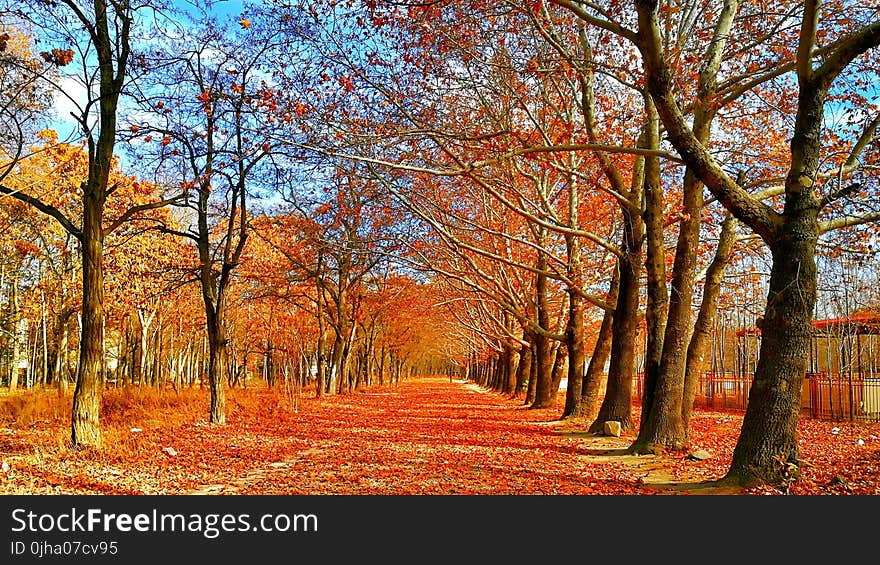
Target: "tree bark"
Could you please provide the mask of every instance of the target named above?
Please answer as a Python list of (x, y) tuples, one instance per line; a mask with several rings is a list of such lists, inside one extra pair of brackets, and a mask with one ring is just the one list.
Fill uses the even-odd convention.
[(779, 483), (789, 478), (787, 464), (799, 464), (795, 429), (800, 413), (801, 390), (806, 372), (816, 294), (817, 273), (814, 257), (817, 230), (816, 209), (808, 209), (787, 221), (784, 236), (772, 249), (773, 260), (767, 304), (762, 325), (760, 352), (741, 432), (727, 477), (744, 486), (764, 482)]
[(526, 398), (524, 404), (529, 405), (534, 402), (537, 377), (539, 362), (538, 364), (537, 345), (537, 336), (534, 336), (531, 349), (531, 362), (526, 390)]
[[(531, 405), (531, 409), (552, 408), (552, 393), (551, 395), (553, 352), (551, 338), (542, 332), (536, 332), (535, 337), (537, 368), (535, 376), (535, 397)], [(536, 276), (536, 305), (538, 326), (547, 331), (550, 327), (550, 307), (548, 293), (548, 277), (539, 272)], [(537, 268), (541, 271), (547, 270), (547, 259), (542, 252), (538, 254)]]
[(639, 289), (639, 281), (642, 261), (641, 244), (643, 237), (643, 230), (640, 220), (625, 210), (624, 219), (626, 236), (624, 243), (625, 254), (620, 263), (618, 297), (611, 324), (611, 348), (606, 393), (595, 420), (588, 430), (593, 433), (602, 433), (605, 421), (619, 421), (623, 431), (631, 430), (633, 425), (632, 416), (632, 382), (635, 371), (635, 343), (638, 325)]
[(226, 346), (222, 317), (223, 313), (222, 308), (208, 303), (206, 297), (208, 348), (208, 378), (210, 390), (210, 406), (209, 419), (210, 423), (223, 425), (226, 421), (225, 406), (225, 398), (223, 362), (223, 356)]
[(723, 276), (736, 240), (736, 219), (729, 213), (723, 222), (715, 255), (707, 270), (700, 308), (688, 348), (685, 366), (684, 393), (682, 405), (682, 419), (688, 444), (689, 444), (690, 424), (697, 385), (701, 373), (705, 365), (704, 360), (709, 344), (709, 334), (714, 323)]
[(67, 366), (67, 356), (68, 338), (67, 319), (62, 320), (60, 315), (56, 323), (56, 338), (57, 348), (56, 355), (54, 359), (54, 375), (59, 393), (64, 394), (67, 390), (68, 381)]
[[(115, 146), (118, 101), (126, 75), (129, 52), (129, 32), (132, 18), (130, 5), (113, 5), (112, 12), (102, 0), (93, 3), (94, 22), (83, 21), (90, 33), (98, 65), (99, 95), (97, 102), (99, 113), (99, 130), (97, 139), (88, 130), (89, 167), (88, 178), (83, 185), (82, 204), (83, 219), (80, 234), (82, 265), (82, 325), (76, 387), (74, 392), (71, 421), (71, 439), (73, 447), (102, 447), (102, 437), (99, 420), (101, 398), (100, 391), (105, 371), (104, 342), (103, 212), (107, 196)], [(112, 39), (109, 22), (112, 14), (116, 37)]]
[(103, 242), (102, 220), (104, 199), (102, 190), (91, 190), (87, 189), (83, 199), (83, 225), (81, 245), (82, 251), (82, 304), (80, 350), (76, 385), (73, 398), (71, 434), (71, 442), (74, 447), (102, 448), (102, 438), (99, 417), (101, 399), (100, 390), (104, 373), (104, 327)]
[[(611, 348), (612, 325), (614, 310), (605, 310), (590, 361), (581, 386), (581, 399), (576, 408), (569, 416), (576, 417), (581, 417), (591, 422), (597, 417), (599, 406), (599, 397), (600, 391), (605, 381), (605, 368)], [(608, 304), (615, 305), (618, 297), (619, 281), (619, 261), (618, 266), (614, 269), (607, 297)]]
[(725, 479), (741, 485), (764, 483), (779, 484), (794, 478), (799, 464), (796, 427), (800, 414), (801, 391), (807, 368), (814, 310), (817, 297), (817, 271), (815, 251), (819, 233), (818, 215), (820, 203), (814, 192), (814, 180), (821, 149), (821, 137), (826, 91), (807, 81), (802, 81), (794, 133), (791, 141), (792, 165), (786, 178), (783, 222), (775, 238), (769, 242), (773, 261), (770, 276), (769, 288), (762, 326), (760, 352), (741, 432)]
[(318, 273), (316, 276), (316, 295), (317, 293), (316, 305), (318, 329), (318, 334), (316, 348), (316, 388), (315, 392), (316, 398), (320, 398), (324, 396), (325, 382), (325, 368), (326, 364), (325, 357), (326, 331), (326, 326), (324, 318), (324, 295), (322, 286), (320, 281), (322, 260), (320, 253), (318, 259)]
[(16, 269), (11, 278), (11, 283), (10, 306), (9, 312), (12, 347), (9, 370), (8, 388), (11, 394), (16, 391), (18, 384), (20, 357), (21, 359), (22, 342), (26, 341), (26, 332), (22, 331), (22, 320), (19, 296), (19, 275)]
[(513, 392), (513, 398), (518, 398), (524, 391), (530, 378), (529, 376), (532, 363), (532, 352), (531, 337), (528, 331), (524, 330), (522, 338), (524, 343), (521, 346), (519, 354), (519, 361), (516, 372), (516, 383)]
[[(645, 319), (646, 325), (646, 344), (641, 417), (639, 438), (646, 432), (646, 424), (655, 400), (655, 395), (659, 377), (664, 344), (663, 336), (666, 328), (666, 318), (669, 301), (666, 288), (664, 221), (664, 203), (660, 172), (659, 157), (646, 157), (643, 192), (645, 203), (643, 218), (645, 227), (646, 251), (646, 287), (647, 298)], [(641, 145), (649, 149), (659, 149), (659, 119), (650, 97), (645, 97), (646, 122)], [(637, 438), (635, 446), (640, 442)]]
[(552, 375), (550, 392), (551, 394), (551, 406), (555, 406), (555, 403), (564, 373), (568, 354), (567, 349), (564, 342), (558, 342), (554, 349), (553, 360), (554, 358), (551, 374)]
[[(568, 291), (569, 309), (565, 335), (565, 347), (568, 353), (568, 367), (566, 395), (562, 418), (570, 416), (576, 412), (581, 401), (581, 396), (583, 385), (585, 359), (584, 320), (585, 301), (579, 292), (583, 284), (583, 270), (580, 243), (579, 239), (571, 235), (566, 235), (568, 277), (571, 281)], [(569, 221), (576, 226), (577, 196), (576, 191), (571, 191), (569, 197), (572, 201)]]

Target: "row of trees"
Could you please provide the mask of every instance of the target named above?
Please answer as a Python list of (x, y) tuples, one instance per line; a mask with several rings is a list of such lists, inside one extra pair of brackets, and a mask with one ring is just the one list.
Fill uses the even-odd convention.
[[(702, 369), (726, 268), (733, 259), (764, 256), (771, 266), (755, 382), (728, 479), (741, 484), (784, 481), (798, 464), (795, 426), (817, 293), (816, 250), (839, 243), (868, 253), (876, 217), (876, 80), (880, 31), (876, 9), (865, 2), (784, 2), (772, 8), (750, 1), (520, 2), (265, 2), (217, 22), (203, 12), (188, 20), (159, 5), (64, 0), (49, 14), (17, 5), (6, 27), (55, 46), (38, 57), (4, 58), (8, 77), (29, 77), (7, 108), (21, 125), (39, 105), (39, 93), (78, 78), (85, 97), (74, 118), (85, 140), (84, 171), (65, 202), (24, 183), (26, 127), (6, 135), (8, 162), (0, 192), (54, 219), (80, 252), (81, 288), (67, 287), (80, 298), (81, 322), (72, 436), (75, 445), (100, 444), (97, 391), (104, 365), (105, 239), (130, 234), (181, 249), (167, 270), (198, 283), (205, 322), (206, 375), (211, 391), (211, 421), (223, 423), (223, 383), (230, 369), (234, 327), (251, 337), (241, 307), (268, 308), (272, 328), (288, 312), (304, 366), (316, 365), (317, 394), (356, 387), (361, 378), (382, 377), (393, 335), (417, 334), (424, 359), (435, 353), (485, 380), (491, 358), (493, 383), (537, 408), (550, 407), (565, 370), (568, 382), (563, 416), (586, 416), (596, 430), (608, 419), (639, 432), (631, 450), (640, 453), (685, 448), (696, 377)], [(147, 192), (127, 202), (113, 172), (117, 141), (126, 149), (126, 168), (149, 180)], [(634, 422), (630, 396), (643, 323), (645, 384), (640, 422)], [(411, 314), (429, 310), (430, 295), (446, 307), (442, 319)], [(296, 311), (315, 323), (310, 330), (296, 322)], [(398, 306), (406, 295), (420, 310)], [(152, 349), (141, 334), (140, 351)], [(147, 313), (137, 327), (154, 323)], [(194, 334), (178, 343), (199, 343)]]
[[(256, 377), (273, 385), (278, 378), (301, 387), (317, 384), (319, 394), (346, 391), (400, 377), (403, 372), (437, 370), (436, 359), (443, 348), (443, 318), (434, 306), (434, 288), (394, 270), (384, 255), (367, 249), (377, 239), (363, 240), (363, 231), (342, 226), (359, 221), (345, 202), (346, 194), (322, 194), (326, 200), (311, 217), (295, 213), (258, 216), (251, 222), (255, 239), (242, 256), (236, 283), (230, 286), (224, 334), (227, 341), (220, 372), (226, 385), (245, 385)], [(116, 386), (179, 387), (208, 384), (209, 345), (205, 331), (204, 304), (193, 284), (199, 272), (197, 250), (177, 238), (155, 233), (179, 228), (179, 219), (166, 208), (127, 224), (108, 240), (104, 258), (105, 352), (101, 380)], [(37, 385), (65, 387), (75, 380), (80, 335), (81, 273), (75, 241), (55, 222), (25, 205), (13, 203), (3, 209), (0, 242), (4, 250), (0, 281), (0, 303), (4, 304), (1, 373), (9, 389)], [(87, 154), (79, 147), (59, 142), (52, 131), (46, 131), (32, 158), (5, 180), (9, 189), (36, 185), (49, 187), (61, 210), (70, 205), (76, 189), (71, 180), (86, 175)], [(122, 174), (117, 166), (110, 176), (117, 189), (113, 205), (128, 207), (157, 199), (155, 186)]]
[[(121, 383), (206, 383), (211, 389), (210, 422), (225, 422), (224, 383), (245, 382), (260, 351), (264, 375), (271, 383), (279, 372), (303, 384), (317, 375), (319, 393), (333, 393), (430, 365), (440, 328), (430, 304), (431, 287), (388, 266), (387, 232), (393, 228), (367, 184), (324, 162), (310, 181), (290, 171), (295, 152), (279, 150), (273, 137), (302, 104), (267, 84), (278, 70), (270, 56), (277, 55), (279, 32), (252, 34), (248, 20), (179, 25), (208, 15), (204, 12), (176, 14), (161, 5), (70, 1), (47, 13), (44, 6), (13, 6), (4, 13), (4, 28), (22, 38), (20, 52), (4, 60), (4, 78), (23, 76), (21, 88), (8, 90), (11, 131), (4, 149), (4, 242), (16, 251), (3, 266), (8, 335), (10, 388), (18, 382), (18, 352), (29, 338), (17, 328), (40, 328), (42, 353), (33, 346), (31, 372), (40, 382), (66, 384), (65, 368), (75, 367), (72, 445), (100, 446), (100, 385), (110, 377)], [(82, 145), (60, 141), (53, 131), (26, 130), (35, 112), (49, 126), (68, 116), (49, 116), (59, 106), (74, 106), (72, 138), (83, 137)], [(188, 282), (201, 290), (201, 300), (194, 302)], [(55, 104), (34, 102), (46, 90)], [(246, 255), (246, 241), (255, 234), (259, 240)], [(74, 363), (66, 357), (70, 346), (80, 353)], [(31, 52), (46, 44), (61, 46), (35, 54)], [(121, 160), (139, 177), (122, 173)], [(205, 325), (195, 322), (201, 309)], [(147, 26), (149, 16), (160, 24)]]
[[(797, 465), (796, 423), (817, 293), (816, 249), (831, 244), (836, 231), (876, 221), (876, 97), (878, 22), (875, 8), (858, 3), (786, 3), (769, 11), (761, 2), (647, 2), (596, 4), (579, 1), (369, 4), (346, 19), (335, 6), (310, 11), (315, 27), (309, 36), (333, 75), (352, 82), (320, 118), (345, 133), (320, 143), (320, 152), (365, 163), (386, 189), (434, 230), (430, 246), (417, 250), (422, 265), (442, 275), (466, 307), (465, 319), (485, 319), (478, 332), (496, 343), (500, 387), (517, 391), (527, 370), (536, 370), (533, 407), (549, 406), (554, 387), (553, 369), (561, 354), (568, 357), (567, 414), (598, 412), (592, 430), (613, 419), (638, 430), (634, 453), (686, 447), (695, 379), (703, 361), (722, 277), (738, 240), (748, 240), (771, 261), (761, 349), (749, 405), (728, 480), (742, 484), (785, 480)], [(632, 422), (631, 395), (637, 324), (644, 315), (646, 384), (640, 423)], [(605, 311), (592, 356), (586, 351), (585, 310)], [(608, 348), (607, 392), (599, 405), (593, 392)], [(525, 360), (532, 350), (536, 361), (512, 363), (514, 350)], [(698, 277), (703, 280), (700, 303), (694, 303)], [(871, 242), (872, 227), (854, 232)]]

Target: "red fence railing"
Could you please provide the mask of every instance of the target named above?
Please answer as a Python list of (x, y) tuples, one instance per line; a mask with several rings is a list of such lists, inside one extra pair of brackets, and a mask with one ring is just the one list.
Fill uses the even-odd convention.
[[(803, 414), (816, 419), (838, 421), (880, 421), (880, 375), (873, 374), (866, 376), (843, 374), (807, 373), (802, 391), (801, 409)], [(748, 395), (752, 380), (752, 375), (739, 375), (731, 372), (715, 373), (701, 373), (695, 396), (694, 406), (703, 409), (726, 411), (745, 411), (748, 401)], [(634, 402), (640, 401), (643, 388), (643, 373), (636, 376), (633, 388)]]

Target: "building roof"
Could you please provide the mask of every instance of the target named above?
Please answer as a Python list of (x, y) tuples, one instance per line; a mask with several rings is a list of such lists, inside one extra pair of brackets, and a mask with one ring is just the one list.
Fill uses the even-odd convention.
[[(812, 324), (814, 328), (814, 334), (823, 335), (828, 335), (838, 332), (842, 329), (848, 332), (865, 335), (867, 334), (876, 335), (880, 335), (880, 313), (873, 311), (864, 311), (854, 313), (850, 316), (818, 320), (814, 320)], [(736, 333), (737, 337), (741, 337), (747, 335), (760, 335), (761, 331), (759, 327), (740, 328)]]

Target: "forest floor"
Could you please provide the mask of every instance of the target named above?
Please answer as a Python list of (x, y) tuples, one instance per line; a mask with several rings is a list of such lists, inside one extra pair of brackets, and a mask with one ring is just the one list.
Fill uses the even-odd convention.
[[(256, 388), (227, 390), (227, 425), (207, 424), (207, 390), (106, 389), (103, 396), (102, 421), (105, 445), (102, 451), (69, 449), (70, 398), (51, 391), (30, 391), (0, 396), (0, 494), (640, 494), (736, 494), (740, 491), (701, 488), (700, 482), (720, 478), (729, 464), (743, 415), (697, 410), (693, 422), (693, 451), (706, 450), (712, 457), (698, 462), (684, 453), (638, 456), (623, 453), (634, 438), (587, 435), (588, 421), (558, 420), (562, 405), (544, 410), (528, 410), (519, 399), (512, 399), (457, 380), (425, 377), (316, 401), (311, 394), (292, 394)], [(790, 494), (880, 494), (880, 423), (839, 423), (802, 419), (798, 427), (803, 474), (787, 489)], [(744, 494), (783, 494), (781, 489), (764, 487)]]

